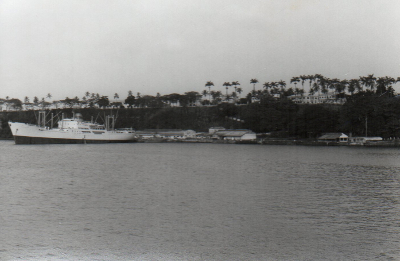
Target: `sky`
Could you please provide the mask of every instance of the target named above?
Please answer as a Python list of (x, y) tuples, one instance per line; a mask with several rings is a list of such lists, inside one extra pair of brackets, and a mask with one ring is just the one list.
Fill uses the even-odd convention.
[[(92, 0), (0, 0), (0, 97), (18, 98), (23, 100), (26, 95), (32, 101), (34, 96), (41, 98), (50, 93), (53, 100), (83, 96), (87, 92), (113, 97), (116, 92), (122, 99), (130, 92), (150, 95), (204, 91), (207, 80), (214, 83), (213, 89), (225, 93), (224, 82), (238, 81), (243, 91), (242, 96), (253, 89), (249, 79), (256, 78), (260, 82), (255, 87), (260, 90), (264, 82), (284, 80), (290, 88), (290, 78), (301, 75), (320, 74), (330, 78), (351, 79), (372, 74), (378, 77), (389, 76), (396, 78), (400, 76), (400, 1), (396, 0), (286, 0), (282, 1), (268, 0)], [(394, 88), (400, 93), (400, 82)]]

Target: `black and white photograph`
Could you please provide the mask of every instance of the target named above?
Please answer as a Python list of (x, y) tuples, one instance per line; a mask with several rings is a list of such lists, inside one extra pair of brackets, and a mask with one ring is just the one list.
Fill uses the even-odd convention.
[(392, 0), (111, 0), (0, 0), (0, 261), (221, 261), (400, 260), (400, 0)]

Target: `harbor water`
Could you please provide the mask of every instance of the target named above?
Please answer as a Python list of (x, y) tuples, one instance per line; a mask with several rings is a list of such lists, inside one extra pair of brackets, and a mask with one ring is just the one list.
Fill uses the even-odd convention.
[(13, 141), (0, 141), (0, 260), (400, 260), (400, 150), (396, 148), (331, 147), (213, 144), (156, 143), (63, 145), (14, 145)]

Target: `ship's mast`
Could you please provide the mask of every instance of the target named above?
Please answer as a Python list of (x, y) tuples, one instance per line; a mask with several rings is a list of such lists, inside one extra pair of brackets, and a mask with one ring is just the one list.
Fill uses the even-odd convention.
[(39, 127), (45, 127), (45, 111), (39, 111), (38, 124)]
[[(106, 116), (105, 127), (107, 131), (114, 130), (115, 126), (115, 119), (114, 115), (109, 115), (111, 116)], [(110, 125), (110, 121), (111, 119), (111, 123)]]
[(61, 127), (62, 130), (63, 128), (63, 127), (64, 123), (63, 125), (64, 121), (63, 122), (64, 118), (64, 113), (62, 113)]

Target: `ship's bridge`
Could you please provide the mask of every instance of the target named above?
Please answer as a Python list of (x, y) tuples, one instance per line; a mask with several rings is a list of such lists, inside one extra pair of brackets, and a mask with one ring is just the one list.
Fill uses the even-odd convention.
[(75, 119), (64, 119), (58, 122), (58, 126), (60, 129), (67, 128), (72, 128), (77, 129), (78, 127), (79, 122)]

